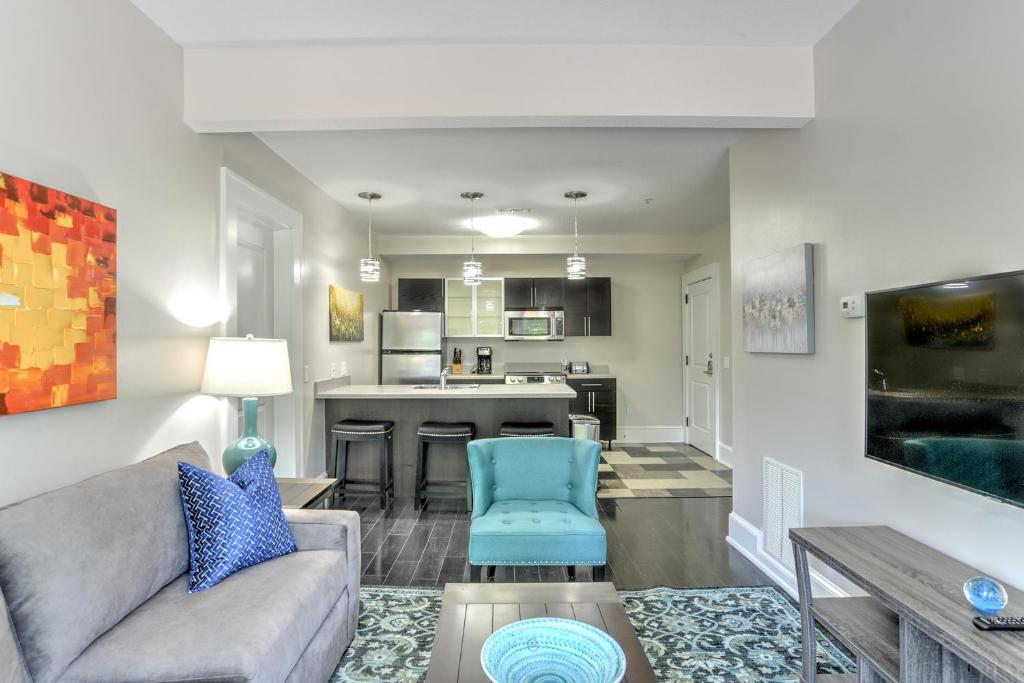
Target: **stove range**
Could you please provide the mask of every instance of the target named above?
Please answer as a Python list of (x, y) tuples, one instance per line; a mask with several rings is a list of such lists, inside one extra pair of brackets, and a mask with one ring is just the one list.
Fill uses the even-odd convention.
[(566, 376), (564, 372), (550, 371), (517, 371), (515, 372), (506, 372), (505, 377), (505, 383), (510, 385), (521, 384), (554, 384), (566, 382)]

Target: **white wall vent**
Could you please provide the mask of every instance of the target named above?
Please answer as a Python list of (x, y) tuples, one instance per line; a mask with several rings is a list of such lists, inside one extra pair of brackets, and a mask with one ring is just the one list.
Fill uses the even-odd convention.
[(792, 568), (794, 564), (791, 545), (788, 536), (789, 529), (803, 526), (803, 499), (802, 472), (770, 458), (763, 458), (763, 548), (766, 553), (786, 567)]

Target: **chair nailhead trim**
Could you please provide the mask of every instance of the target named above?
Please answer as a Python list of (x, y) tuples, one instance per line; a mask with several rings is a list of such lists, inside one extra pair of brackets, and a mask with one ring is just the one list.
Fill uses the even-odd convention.
[(550, 432), (533, 434), (524, 434), (514, 433), (500, 432), (498, 436), (507, 437), (531, 437), (550, 436), (554, 436), (554, 432)]
[(417, 432), (418, 436), (446, 437), (457, 437), (472, 436), (471, 432), (458, 433), (450, 434), (430, 433), (426, 432)]
[(347, 431), (332, 429), (332, 433), (336, 434), (359, 435), (380, 435), (388, 433), (393, 430), (390, 429), (382, 431), (375, 431), (371, 432), (367, 431)]

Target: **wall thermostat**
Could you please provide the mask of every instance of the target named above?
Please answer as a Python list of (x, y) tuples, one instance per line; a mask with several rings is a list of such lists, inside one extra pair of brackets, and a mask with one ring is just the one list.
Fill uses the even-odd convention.
[(865, 296), (862, 294), (859, 295), (849, 296), (842, 297), (840, 301), (841, 307), (841, 313), (842, 317), (851, 318), (857, 318), (864, 317), (865, 313)]

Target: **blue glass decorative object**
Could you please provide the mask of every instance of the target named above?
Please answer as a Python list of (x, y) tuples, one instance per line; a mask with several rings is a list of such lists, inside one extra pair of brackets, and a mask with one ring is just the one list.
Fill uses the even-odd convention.
[(1004, 587), (997, 580), (984, 576), (978, 576), (967, 580), (963, 587), (964, 594), (968, 601), (979, 611), (987, 615), (995, 615), (1008, 604), (1008, 596)]
[(625, 656), (621, 648), (610, 635), (590, 625), (574, 620), (554, 618), (535, 618), (512, 623), (494, 632), (485, 642), (481, 651), (481, 661), (484, 671), (493, 683), (619, 683), (625, 674)]

